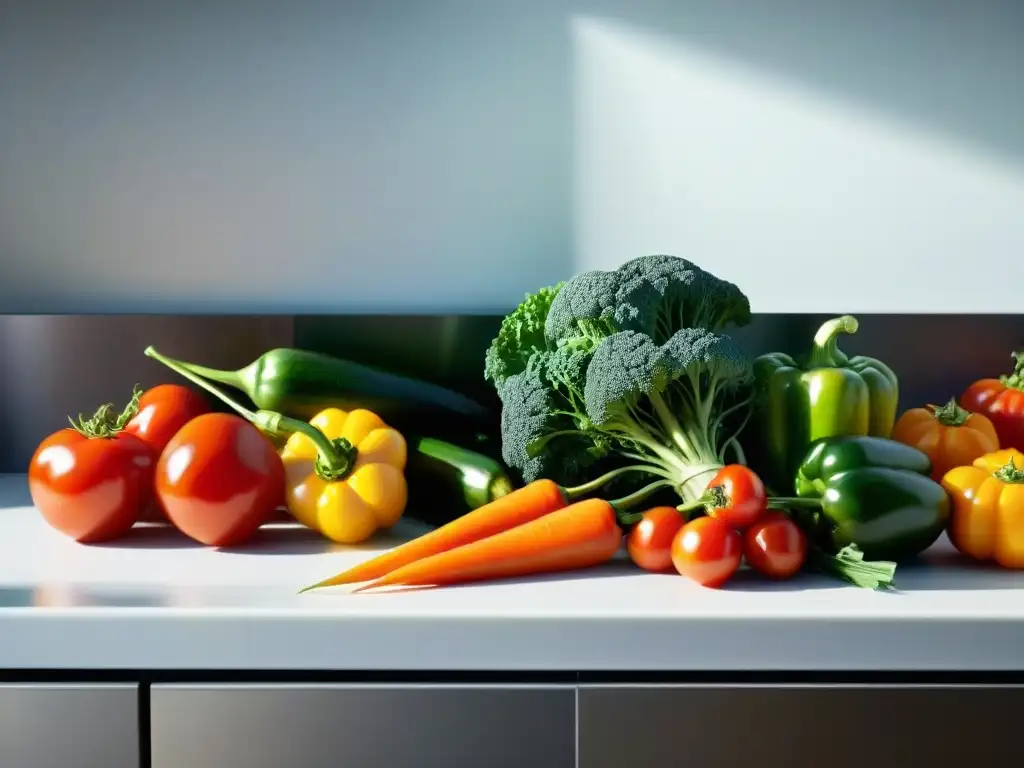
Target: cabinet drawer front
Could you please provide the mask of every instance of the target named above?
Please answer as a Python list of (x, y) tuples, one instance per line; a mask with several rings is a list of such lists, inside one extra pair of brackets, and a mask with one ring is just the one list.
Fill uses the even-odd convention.
[(575, 757), (575, 691), (573, 687), (407, 686), (359, 685), (291, 686), (278, 685), (194, 686), (154, 685), (151, 690), (152, 768), (280, 768), (287, 765), (296, 768), (416, 768), (481, 765), (490, 768), (573, 768)]
[(1010, 741), (1024, 707), (1024, 688), (1020, 687), (730, 686), (601, 686), (581, 686), (579, 697), (579, 768), (618, 768), (625, 765), (667, 765), (698, 768), (750, 765), (792, 768), (890, 768), (932, 765), (1002, 765), (1007, 758)]
[(7, 768), (139, 768), (138, 709), (138, 691), (135, 685), (0, 685), (0, 766)]

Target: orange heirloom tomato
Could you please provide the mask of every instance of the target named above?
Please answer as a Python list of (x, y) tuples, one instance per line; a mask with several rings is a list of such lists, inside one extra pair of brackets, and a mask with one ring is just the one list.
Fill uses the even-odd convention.
[(980, 561), (994, 561), (1005, 568), (1024, 569), (1024, 454), (1013, 448), (990, 453), (978, 458), (970, 465), (953, 468), (942, 479), (942, 485), (951, 498), (953, 507), (948, 532), (950, 540), (961, 553)]
[(983, 414), (970, 412), (959, 406), (955, 400), (950, 400), (946, 405), (939, 407), (933, 405), (907, 410), (896, 422), (891, 435), (892, 439), (916, 448), (925, 453), (932, 462), (932, 478), (938, 482), (953, 468), (968, 465), (981, 456), (998, 450), (1000, 446), (996, 430), (991, 420)]

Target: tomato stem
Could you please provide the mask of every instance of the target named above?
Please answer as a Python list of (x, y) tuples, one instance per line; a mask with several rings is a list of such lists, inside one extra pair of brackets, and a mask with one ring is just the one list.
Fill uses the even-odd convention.
[(730, 501), (728, 496), (724, 487), (720, 485), (715, 485), (707, 488), (702, 496), (690, 502), (685, 503), (676, 507), (677, 511), (681, 513), (685, 517), (689, 520), (689, 513), (702, 509), (720, 509), (729, 505)]
[(80, 413), (77, 420), (69, 416), (69, 420), (73, 428), (88, 439), (105, 438), (111, 438), (123, 431), (129, 422), (137, 415), (139, 404), (143, 391), (139, 386), (135, 385), (132, 396), (129, 402), (120, 413), (115, 414), (113, 402), (101, 405), (91, 417), (87, 418)]
[(322, 431), (310, 423), (287, 417), (278, 412), (263, 410), (254, 412), (240, 404), (212, 383), (179, 362), (161, 354), (154, 347), (148, 346), (143, 354), (156, 360), (219, 399), (263, 432), (275, 435), (290, 435), (297, 432), (306, 436), (315, 446), (318, 453), (314, 469), (321, 478), (328, 481), (340, 479), (347, 475), (355, 465), (356, 449), (346, 439), (331, 442)]

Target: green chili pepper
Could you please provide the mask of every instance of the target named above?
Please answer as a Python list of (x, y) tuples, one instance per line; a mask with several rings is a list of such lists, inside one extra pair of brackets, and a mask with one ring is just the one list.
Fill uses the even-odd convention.
[(766, 354), (755, 360), (755, 373), (763, 399), (761, 421), (765, 466), (762, 471), (769, 486), (778, 492), (792, 493), (792, 480), (810, 444), (821, 438), (846, 435), (868, 435), (886, 438), (890, 436), (896, 417), (898, 397), (898, 381), (894, 372), (880, 360), (862, 356), (848, 357), (837, 348), (839, 334), (854, 334), (859, 327), (855, 317), (846, 315), (825, 322), (816, 333), (810, 353), (799, 363), (791, 356), (781, 353)]
[(813, 539), (826, 551), (837, 552), (849, 545), (855, 545), (868, 559), (901, 560), (914, 557), (932, 545), (944, 531), (950, 516), (950, 502), (945, 489), (927, 476), (932, 466), (928, 457), (917, 449), (887, 439), (861, 436), (823, 438), (814, 443), (798, 469), (795, 482), (798, 499), (772, 498), (772, 506), (790, 506), (812, 511), (813, 520), (807, 527)]

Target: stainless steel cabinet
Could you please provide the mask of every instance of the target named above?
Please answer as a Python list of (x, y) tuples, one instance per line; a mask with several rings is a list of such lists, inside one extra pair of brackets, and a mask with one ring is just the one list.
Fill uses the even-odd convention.
[(572, 768), (575, 763), (575, 691), (574, 687), (401, 685), (259, 685), (214, 686), (154, 685), (151, 690), (151, 730), (152, 768), (338, 768), (414, 768), (476, 766), (491, 768)]
[(579, 696), (579, 768), (618, 768), (629, 765), (671, 765), (686, 768), (751, 765), (793, 768), (844, 768), (966, 765), (977, 766), (1010, 764), (1015, 761), (1019, 717), (1024, 710), (1024, 687), (882, 687), (636, 686), (581, 686)]
[(140, 760), (138, 730), (138, 689), (134, 684), (118, 685), (0, 685), (0, 766), (7, 768), (138, 768)]

